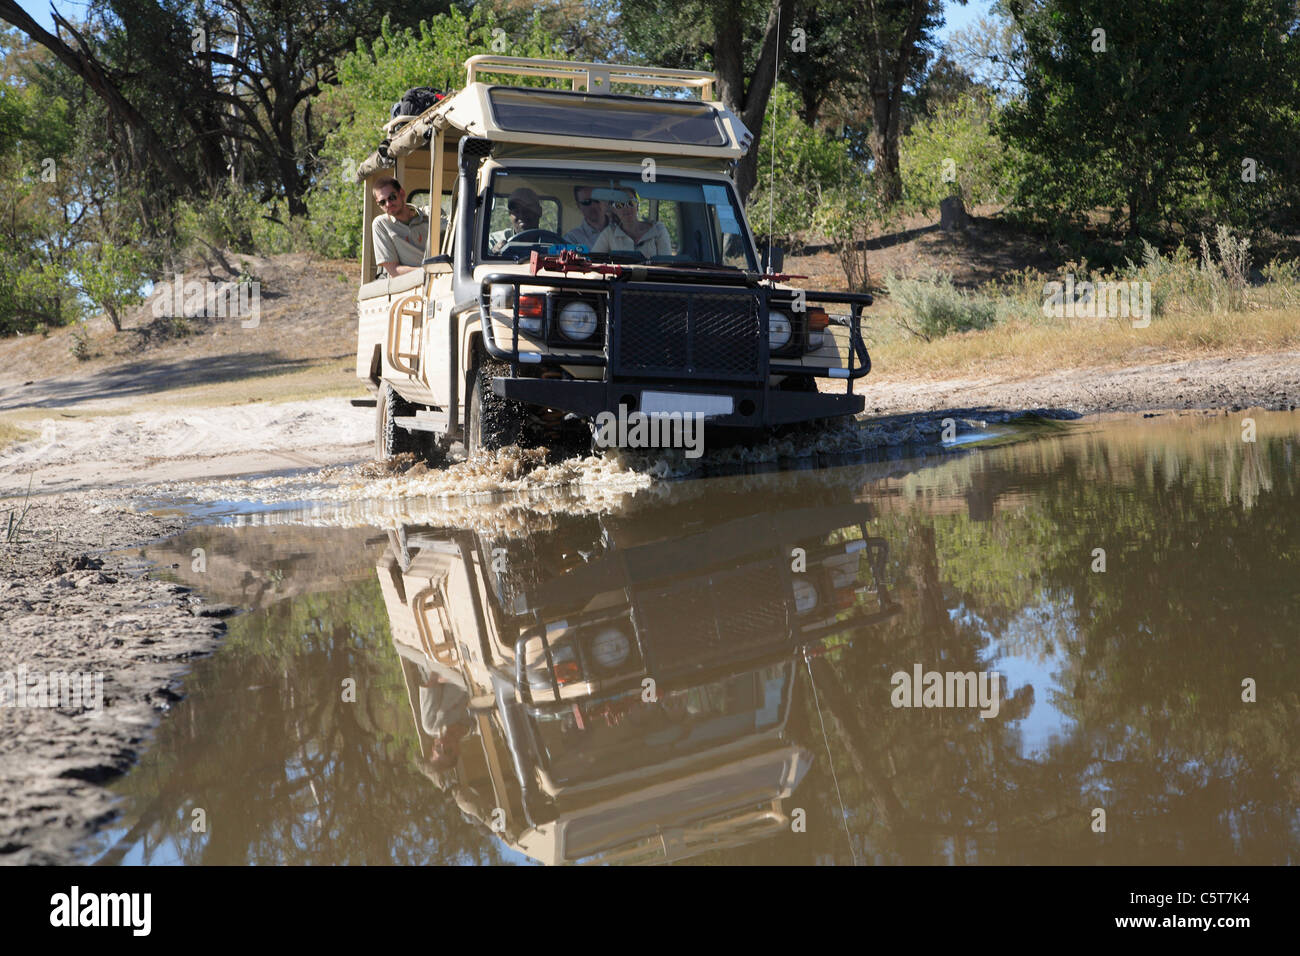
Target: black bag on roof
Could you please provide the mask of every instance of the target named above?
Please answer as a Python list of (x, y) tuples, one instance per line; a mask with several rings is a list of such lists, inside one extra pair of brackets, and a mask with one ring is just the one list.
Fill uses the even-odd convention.
[(420, 114), (444, 98), (445, 93), (430, 87), (415, 87), (407, 90), (391, 110), (390, 119), (405, 115), (412, 116)]

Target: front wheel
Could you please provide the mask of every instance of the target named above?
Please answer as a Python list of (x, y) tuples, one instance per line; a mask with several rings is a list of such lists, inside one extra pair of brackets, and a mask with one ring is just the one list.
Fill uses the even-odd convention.
[(520, 404), (498, 396), (492, 389), (492, 378), (509, 376), (508, 366), (492, 359), (480, 350), (468, 397), (467, 420), (467, 452), (472, 456), (485, 452), (492, 452), (508, 446), (521, 444), (524, 426), (524, 414)]

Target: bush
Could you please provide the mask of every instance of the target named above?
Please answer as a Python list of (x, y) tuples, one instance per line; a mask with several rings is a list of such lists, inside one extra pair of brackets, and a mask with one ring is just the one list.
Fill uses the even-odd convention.
[(813, 224), (833, 245), (845, 274), (848, 292), (866, 292), (871, 286), (866, 243), (874, 228), (889, 220), (890, 214), (878, 188), (878, 180), (857, 171), (840, 179), (837, 188), (824, 192), (813, 216)]
[(174, 224), (180, 253), (187, 254), (200, 251), (200, 246), (246, 254), (268, 255), (293, 251), (304, 243), (299, 239), (306, 227), (296, 222), (292, 227), (282, 221), (279, 199), (265, 206), (253, 190), (226, 183), (210, 198), (199, 201), (184, 201), (179, 203)]
[(998, 316), (998, 301), (982, 294), (974, 294), (956, 289), (949, 274), (937, 273), (925, 278), (904, 278), (891, 274), (886, 277), (885, 284), (890, 300), (898, 310), (896, 318), (902, 328), (914, 336), (930, 341), (950, 334), (988, 328), (994, 324)]
[[(1240, 311), (1249, 306), (1250, 239), (1235, 237), (1226, 225), (1216, 227), (1213, 243), (1204, 234), (1200, 238), (1200, 255), (1198, 260), (1181, 242), (1169, 256), (1162, 256), (1155, 247), (1144, 241), (1142, 263), (1139, 267), (1128, 260), (1119, 277), (1128, 280), (1151, 282), (1153, 317), (1176, 308), (1181, 311), (1214, 313)], [(1285, 267), (1278, 267), (1273, 274), (1285, 279)]]

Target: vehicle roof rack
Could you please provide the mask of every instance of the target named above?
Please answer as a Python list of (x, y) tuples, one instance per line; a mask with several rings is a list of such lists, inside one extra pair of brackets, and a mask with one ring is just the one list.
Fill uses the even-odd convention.
[(716, 76), (711, 72), (657, 67), (608, 64), (480, 54), (466, 59), (467, 85), (479, 81), (479, 74), (486, 73), (520, 76), (537, 76), (571, 80), (573, 90), (604, 94), (612, 92), (613, 84), (645, 86), (667, 86), (699, 90), (702, 101), (712, 101)]

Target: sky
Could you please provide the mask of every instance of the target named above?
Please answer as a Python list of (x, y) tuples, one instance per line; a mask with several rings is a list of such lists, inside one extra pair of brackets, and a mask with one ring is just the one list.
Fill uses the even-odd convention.
[[(945, 4), (945, 13), (946, 25), (940, 32), (940, 36), (943, 40), (954, 31), (964, 28), (982, 15), (986, 15), (993, 0), (971, 0), (963, 6), (949, 0)], [(20, 6), (36, 19), (46, 30), (53, 30), (53, 24), (49, 14), (50, 1), (46, 0), (20, 0)], [(73, 0), (59, 0), (53, 5), (66, 15), (79, 13), (87, 4)]]

